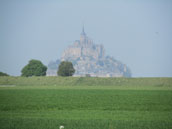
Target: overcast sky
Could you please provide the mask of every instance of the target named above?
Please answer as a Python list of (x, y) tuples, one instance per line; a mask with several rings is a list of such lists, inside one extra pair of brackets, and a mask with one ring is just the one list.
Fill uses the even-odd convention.
[(30, 59), (37, 59), (42, 61), (46, 66), (51, 60), (55, 60), (60, 58), (63, 51), (67, 46), (72, 44), (75, 40), (79, 39), (82, 27), (84, 23), (86, 34), (97, 44), (103, 44), (107, 55), (111, 56), (129, 66), (134, 77), (172, 77), (172, 0), (101, 0), (84, 0), (86, 1), (78, 0), (0, 0), (0, 71), (5, 72), (11, 75), (19, 76), (21, 73), (21, 69), (27, 64)]

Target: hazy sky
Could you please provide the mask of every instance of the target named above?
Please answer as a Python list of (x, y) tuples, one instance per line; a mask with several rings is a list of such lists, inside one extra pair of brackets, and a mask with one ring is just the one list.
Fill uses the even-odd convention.
[(83, 23), (87, 34), (96, 44), (103, 44), (107, 55), (111, 56), (129, 66), (134, 77), (172, 77), (172, 0), (93, 0), (35, 0), (0, 0), (0, 71), (5, 72), (11, 75), (19, 75), (22, 68), (27, 64), (30, 59), (37, 59), (42, 61), (46, 66), (49, 61), (59, 59), (63, 51), (67, 46), (72, 44), (75, 40), (79, 39)]

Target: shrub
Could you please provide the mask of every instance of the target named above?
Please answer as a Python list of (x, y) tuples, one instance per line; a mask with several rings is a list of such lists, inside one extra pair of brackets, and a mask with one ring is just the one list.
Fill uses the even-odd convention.
[(0, 76), (10, 76), (6, 73), (0, 72)]

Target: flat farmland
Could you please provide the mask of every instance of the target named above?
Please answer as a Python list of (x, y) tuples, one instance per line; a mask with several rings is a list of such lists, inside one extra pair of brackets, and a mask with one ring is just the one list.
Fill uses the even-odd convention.
[[(60, 125), (64, 125), (65, 129), (172, 129), (172, 78), (141, 78), (137, 79), (113, 78), (109, 80), (105, 78), (48, 78), (44, 77), (22, 78), (4, 77), (0, 79), (0, 129), (58, 129)], [(55, 80), (54, 82), (49, 81), (51, 80)], [(46, 83), (51, 82), (51, 84)]]

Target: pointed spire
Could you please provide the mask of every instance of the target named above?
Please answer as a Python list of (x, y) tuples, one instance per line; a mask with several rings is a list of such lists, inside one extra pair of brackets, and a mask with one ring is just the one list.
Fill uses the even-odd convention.
[(84, 24), (82, 30), (81, 35), (86, 35), (84, 29)]
[(85, 33), (84, 29), (84, 25), (83, 24), (82, 32)]

